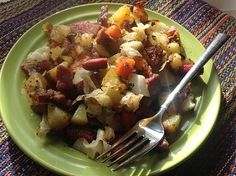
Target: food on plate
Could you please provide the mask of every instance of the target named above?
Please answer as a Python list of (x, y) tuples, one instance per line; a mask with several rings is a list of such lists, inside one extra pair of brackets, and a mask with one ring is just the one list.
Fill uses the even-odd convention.
[[(169, 26), (158, 20), (150, 20), (141, 1), (132, 7), (125, 5), (121, 7), (112, 15), (108, 15), (108, 6), (103, 6), (96, 24), (88, 21), (80, 21), (67, 25), (54, 25), (48, 22), (42, 28), (48, 38), (48, 45), (37, 49), (29, 54), (20, 66), (26, 77), (23, 85), (24, 91), (29, 98), (32, 110), (41, 116), (41, 122), (37, 131), (38, 136), (43, 137), (50, 133), (60, 136), (76, 149), (86, 153), (89, 157), (93, 158), (107, 150), (111, 145), (140, 119), (149, 117), (155, 114), (167, 96), (169, 92), (189, 70), (194, 62), (184, 54), (184, 50), (181, 45), (181, 37), (174, 26)], [(168, 135), (178, 131), (184, 113), (192, 110), (195, 106), (195, 98), (192, 92), (191, 84), (187, 85), (172, 104), (166, 113), (163, 119), (166, 135), (159, 147), (163, 149), (168, 149)]]

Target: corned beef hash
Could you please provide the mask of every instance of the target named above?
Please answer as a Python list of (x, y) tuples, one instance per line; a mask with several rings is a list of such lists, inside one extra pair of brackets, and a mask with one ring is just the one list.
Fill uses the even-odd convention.
[[(180, 35), (174, 26), (169, 26), (158, 20), (150, 20), (141, 1), (130, 7), (126, 5), (121, 7), (112, 15), (108, 16), (108, 6), (103, 6), (96, 24), (88, 21), (80, 21), (67, 25), (54, 25), (50, 23), (43, 24), (42, 28), (48, 37), (48, 45), (37, 49), (29, 54), (21, 66), (26, 78), (23, 85), (23, 90), (29, 98), (32, 110), (40, 116), (42, 120), (36, 134), (41, 137), (51, 133), (62, 138), (75, 148), (93, 158), (102, 153), (115, 141), (134, 125), (139, 119), (150, 117), (156, 113), (160, 105), (165, 99), (169, 92), (179, 81), (193, 65), (193, 61), (185, 56), (181, 43)], [(166, 135), (174, 133), (178, 130), (183, 113), (192, 110), (195, 105), (195, 100), (190, 83), (178, 96), (166, 113), (163, 119)], [(164, 138), (158, 148), (167, 149), (169, 145), (168, 139)]]

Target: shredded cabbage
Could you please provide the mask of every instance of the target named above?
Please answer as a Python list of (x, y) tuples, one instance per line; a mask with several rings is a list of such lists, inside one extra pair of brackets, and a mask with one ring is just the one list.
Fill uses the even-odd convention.
[(124, 105), (126, 109), (130, 111), (134, 111), (133, 112), (137, 110), (139, 107), (140, 100), (142, 99), (143, 95), (140, 94), (136, 95), (135, 94), (131, 92), (127, 92), (123, 98), (122, 96), (121, 102), (120, 102), (123, 107)]
[(26, 60), (35, 60), (39, 61), (46, 60), (50, 58), (50, 48), (48, 46), (44, 46), (44, 47), (39, 48), (33, 52), (32, 52), (29, 54), (28, 55)]
[(194, 96), (191, 92), (190, 94), (188, 94), (186, 98), (184, 100), (181, 107), (183, 112), (186, 112), (191, 110), (195, 107)]
[(45, 137), (50, 131), (51, 129), (48, 123), (47, 118), (45, 115), (46, 114), (44, 114), (40, 123), (39, 130), (38, 128), (37, 135), (41, 137)]
[(124, 56), (125, 55), (132, 57), (139, 56), (141, 57), (142, 56), (138, 50), (142, 48), (143, 46), (141, 42), (139, 41), (131, 41), (129, 42), (124, 43), (120, 46), (121, 52)]
[(148, 85), (146, 84), (145, 77), (142, 75), (137, 74), (133, 73), (129, 76), (128, 80), (130, 84), (131, 83), (133, 86), (131, 91), (136, 94), (141, 94), (145, 96), (150, 96), (149, 90), (148, 89)]
[(96, 140), (94, 140), (90, 143), (88, 143), (88, 141), (86, 139), (82, 138), (77, 139), (73, 145), (74, 148), (80, 151), (81, 151), (89, 156), (89, 157), (94, 158), (99, 154), (100, 154), (106, 151), (110, 148), (110, 146), (107, 142), (106, 140), (111, 140), (109, 139), (114, 138), (114, 132), (112, 128), (108, 127), (104, 129), (106, 130), (104, 131), (98, 128)]
[(122, 38), (123, 40), (127, 42), (132, 41), (143, 41), (147, 40), (147, 36), (145, 32), (145, 30), (149, 28), (150, 26), (149, 24), (145, 24), (145, 25), (141, 23), (137, 23), (137, 27), (133, 27), (132, 30), (134, 32), (126, 32), (126, 33)]
[(110, 107), (112, 106), (112, 102), (111, 98), (107, 95), (100, 89), (97, 89), (95, 90), (86, 96), (86, 99), (91, 98), (97, 99), (95, 100), (103, 107)]
[(84, 93), (88, 94), (89, 93), (96, 89), (97, 89), (96, 85), (95, 85), (90, 76), (91, 74), (91, 72), (82, 68), (79, 68), (76, 72), (72, 81), (74, 85), (76, 85), (83, 81), (83, 87), (84, 85), (83, 89)]

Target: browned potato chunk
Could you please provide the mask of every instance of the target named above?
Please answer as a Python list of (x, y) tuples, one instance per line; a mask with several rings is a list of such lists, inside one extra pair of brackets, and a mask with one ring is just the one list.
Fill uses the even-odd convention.
[(125, 5), (121, 7), (109, 18), (108, 22), (111, 24), (116, 24), (117, 26), (121, 26), (125, 21), (129, 21), (131, 24), (133, 20), (134, 20), (132, 15), (130, 7), (129, 7)]
[(102, 81), (102, 89), (106, 95), (107, 95), (111, 98), (112, 102), (116, 105), (119, 104), (120, 100), (121, 100), (122, 96), (120, 92), (120, 88), (121, 90), (123, 86), (120, 80), (118, 75), (116, 73), (114, 68), (110, 68), (107, 72), (105, 76)]
[(68, 62), (64, 61), (66, 62), (63, 62), (57, 66), (51, 69), (47, 72), (47, 78), (49, 78), (51, 80), (56, 81), (57, 79), (57, 69), (59, 65), (61, 65), (65, 67), (68, 67)]
[(171, 67), (173, 71), (177, 72), (182, 66), (182, 59), (180, 55), (176, 53), (174, 54), (169, 56), (170, 60), (170, 67)]
[(48, 110), (47, 119), (49, 127), (54, 130), (58, 130), (62, 129), (67, 126), (70, 122), (70, 115), (66, 112), (54, 105), (50, 104), (48, 106)]
[(179, 127), (181, 119), (181, 116), (179, 115), (168, 115), (168, 114), (164, 116), (163, 119), (163, 123), (164, 129), (165, 129), (167, 133), (172, 133), (176, 132), (176, 131)]
[(47, 85), (47, 81), (43, 76), (43, 75), (37, 72), (35, 73), (34, 73), (31, 75), (30, 76), (24, 83), (24, 87), (28, 94), (29, 94), (37, 90), (38, 89), (46, 89)]
[(86, 113), (86, 108), (84, 104), (80, 104), (75, 112), (72, 117), (71, 122), (75, 124), (79, 124), (84, 125), (88, 123), (87, 112)]

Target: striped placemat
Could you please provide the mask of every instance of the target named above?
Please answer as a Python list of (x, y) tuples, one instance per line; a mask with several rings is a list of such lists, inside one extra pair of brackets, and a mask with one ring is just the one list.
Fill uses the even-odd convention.
[[(213, 58), (215, 66), (219, 75), (221, 83), (223, 100), (217, 124), (209, 138), (193, 156), (179, 166), (164, 175), (187, 176), (232, 176), (236, 175), (236, 114), (235, 110), (236, 106), (236, 40), (236, 19), (222, 12), (199, 0), (151, 0), (146, 2), (146, 7), (152, 10), (156, 11), (173, 19), (185, 27), (197, 37), (204, 46), (208, 46), (211, 41), (220, 31), (229, 34), (230, 38), (224, 46), (222, 50), (217, 53)], [(0, 67), (10, 49), (20, 36), (29, 28), (34, 24), (49, 15), (66, 8), (86, 3), (101, 2), (106, 1), (84, 0), (13, 0), (2, 3), (0, 2)], [(0, 121), (0, 176), (30, 175), (39, 176), (56, 175), (43, 168), (22, 153), (9, 136), (1, 120)], [(132, 4), (134, 1), (112, 1)]]

